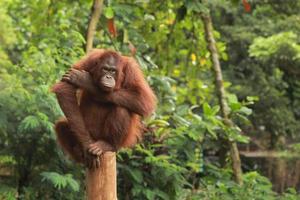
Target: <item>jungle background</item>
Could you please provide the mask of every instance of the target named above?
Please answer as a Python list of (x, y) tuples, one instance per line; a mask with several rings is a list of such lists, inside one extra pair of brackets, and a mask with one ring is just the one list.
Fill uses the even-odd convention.
[[(166, 0), (162, 1), (146, 0), (101, 1), (101, 11), (92, 47), (113, 49), (136, 58), (159, 99), (156, 113), (144, 120), (147, 128), (143, 141), (134, 148), (121, 150), (118, 154), (118, 198), (122, 200), (141, 199), (145, 200), (164, 199), (250, 200), (300, 199), (300, 121), (300, 0), (294, 0)], [(15, 199), (84, 199), (84, 168), (67, 159), (56, 143), (53, 125), (56, 119), (63, 115), (54, 96), (50, 91), (51, 86), (60, 79), (68, 68), (85, 54), (86, 34), (93, 7), (93, 0), (0, 0), (0, 199), (10, 200)], [(217, 62), (211, 58), (217, 58), (223, 71), (216, 71)], [(223, 80), (217, 79), (223, 74)]]

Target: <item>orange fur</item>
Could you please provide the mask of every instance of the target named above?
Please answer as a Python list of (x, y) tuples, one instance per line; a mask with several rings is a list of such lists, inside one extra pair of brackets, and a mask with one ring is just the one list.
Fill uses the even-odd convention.
[[(124, 147), (130, 147), (140, 140), (142, 135), (141, 120), (141, 116), (148, 116), (155, 110), (156, 98), (152, 90), (147, 83), (140, 68), (137, 63), (133, 58), (126, 57), (112, 51), (99, 49), (93, 51), (74, 65), (74, 68), (89, 71), (94, 81), (102, 76), (101, 71), (102, 63), (107, 57), (112, 56), (117, 60), (117, 72), (116, 85), (113, 91), (109, 93), (99, 91), (96, 95), (88, 92), (82, 89), (82, 94), (80, 98), (80, 104), (78, 104), (76, 93), (77, 88), (65, 82), (60, 82), (55, 85), (52, 90), (56, 93), (59, 103), (66, 116), (66, 121), (70, 130), (56, 129), (59, 141), (62, 147), (71, 155), (70, 148), (66, 146), (65, 138), (61, 138), (62, 134), (71, 137), (69, 133), (72, 133), (76, 140), (72, 139), (70, 140), (79, 142), (79, 146), (83, 146), (91, 141), (103, 140), (111, 144), (117, 149)], [(61, 133), (64, 131), (68, 133)]]

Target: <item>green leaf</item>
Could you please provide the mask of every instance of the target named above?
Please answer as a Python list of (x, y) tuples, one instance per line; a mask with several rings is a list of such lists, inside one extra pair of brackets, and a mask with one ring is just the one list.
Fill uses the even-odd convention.
[(147, 64), (142, 57), (141, 57), (137, 55), (136, 58), (138, 62), (143, 70), (147, 70), (148, 68)]
[(185, 126), (189, 126), (191, 123), (187, 120), (180, 116), (176, 114), (174, 114), (173, 117), (174, 120), (180, 124)]
[(206, 8), (206, 6), (201, 3), (202, 2), (191, 0), (186, 0), (185, 3), (185, 7), (189, 10), (194, 11), (199, 13), (203, 12), (201, 13), (208, 13), (208, 8)]
[(206, 129), (211, 136), (215, 139), (217, 139), (217, 135), (215, 131), (213, 130), (211, 126), (207, 125), (209, 126), (206, 126)]
[(72, 190), (76, 192), (78, 192), (80, 188), (80, 187), (78, 183), (75, 179), (73, 179), (71, 174), (67, 174), (67, 182), (68, 184), (71, 189)]
[(210, 106), (206, 101), (203, 105), (203, 111), (204, 115), (210, 116), (212, 114), (212, 110)]
[(227, 96), (229, 103), (237, 103), (238, 101), (237, 96), (234, 94), (228, 94), (225, 96)]
[(220, 108), (221, 107), (217, 106), (212, 107), (207, 103), (205, 102), (203, 105), (203, 111), (204, 115), (209, 116), (213, 116), (217, 114), (219, 112)]
[(144, 193), (148, 200), (153, 200), (155, 198), (155, 194), (154, 191), (150, 190), (151, 189), (147, 189), (142, 193)]
[(232, 112), (234, 112), (241, 109), (242, 108), (242, 104), (238, 102), (234, 103), (230, 103), (229, 105)]
[(248, 101), (252, 102), (260, 100), (259, 99), (259, 97), (257, 96), (248, 96), (246, 97), (247, 101)]
[(132, 177), (136, 182), (141, 184), (143, 181), (143, 175), (141, 171), (137, 169), (131, 168), (132, 169), (128, 169), (128, 171)]
[(40, 124), (39, 119), (35, 116), (31, 116), (33, 115), (29, 116), (28, 116), (23, 119), (18, 128), (20, 132), (28, 131), (26, 132), (28, 132), (38, 128)]
[(251, 115), (252, 113), (252, 109), (246, 108), (248, 107), (243, 106), (239, 111), (244, 114), (247, 115)]
[(168, 194), (160, 190), (156, 189), (154, 191), (156, 194), (156, 196), (160, 197), (164, 200), (169, 200), (170, 199)]
[(110, 7), (106, 7), (104, 10), (104, 16), (108, 19), (110, 19), (114, 17), (114, 12), (113, 8), (109, 6)]
[(41, 174), (42, 178), (43, 176), (42, 181), (47, 181), (53, 184), (54, 187), (60, 190), (61, 189), (68, 187), (73, 191), (77, 192), (78, 190), (79, 192), (79, 185), (77, 181), (73, 179), (71, 174), (62, 175), (55, 172), (42, 172)]
[(215, 115), (219, 112), (220, 108), (219, 106), (214, 106), (212, 109), (212, 114)]
[(167, 121), (159, 119), (155, 119), (157, 120), (151, 120), (153, 121), (149, 122), (148, 126), (154, 126), (152, 125), (163, 127), (169, 126), (169, 123)]

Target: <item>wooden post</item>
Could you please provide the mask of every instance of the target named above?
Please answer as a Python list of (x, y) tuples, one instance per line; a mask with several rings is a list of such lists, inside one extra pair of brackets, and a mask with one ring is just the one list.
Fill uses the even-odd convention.
[(117, 200), (117, 185), (116, 164), (116, 153), (114, 152), (106, 152), (101, 156), (100, 161), (100, 167), (96, 169), (88, 169), (86, 175), (87, 196), (87, 200)]

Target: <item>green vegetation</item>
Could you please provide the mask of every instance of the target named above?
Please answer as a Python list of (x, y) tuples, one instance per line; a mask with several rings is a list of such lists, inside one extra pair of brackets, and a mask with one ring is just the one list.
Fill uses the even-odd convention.
[[(244, 151), (248, 148), (256, 150), (274, 151), (288, 155), (300, 153), (300, 37), (300, 0), (280, 0), (249, 1), (252, 10), (247, 13), (242, 0), (178, 1), (173, 0), (157, 1), (152, 0), (140, 1), (119, 0), (117, 1), (104, 1), (103, 11), (97, 26), (93, 47), (114, 49), (128, 55), (135, 53), (135, 57), (144, 71), (159, 100), (157, 111), (152, 117), (144, 120), (148, 128), (143, 141), (134, 148), (121, 150), (118, 154), (118, 196), (120, 200), (138, 199), (189, 200), (198, 199), (217, 200), (221, 199), (268, 200), (299, 200), (300, 180), (300, 159), (293, 158), (291, 167), (282, 159), (266, 158), (264, 162), (241, 157), (243, 173), (241, 177), (243, 184), (239, 184), (235, 181), (234, 160), (230, 152), (231, 144), (237, 143), (239, 148)], [(66, 158), (56, 143), (53, 123), (62, 113), (50, 88), (64, 73), (71, 65), (85, 54), (85, 36), (91, 11), (92, 1), (79, 0), (75, 1), (67, 0), (1, 0), (0, 5), (0, 199), (20, 199), (24, 200), (39, 199), (84, 199), (84, 169)], [(214, 29), (213, 34), (216, 44), (223, 72), (226, 102), (229, 108), (228, 118), (233, 122), (229, 125), (223, 120), (214, 77), (211, 53), (208, 49), (202, 15), (211, 16)], [(108, 19), (112, 19), (117, 29), (117, 35), (109, 28)]]

